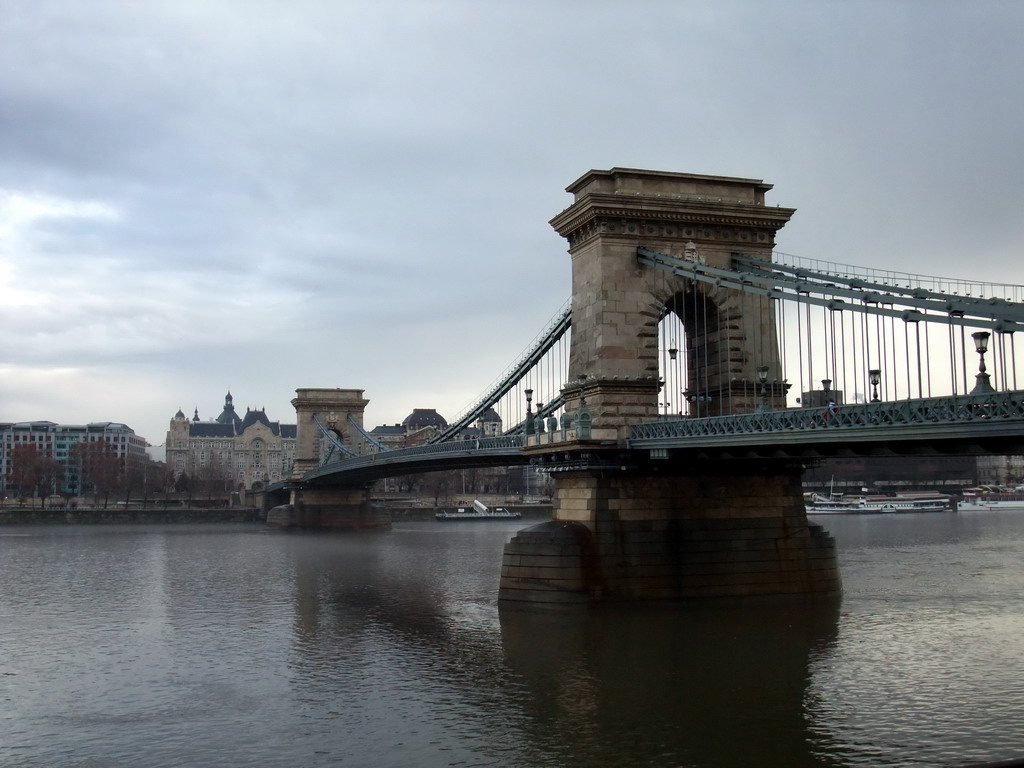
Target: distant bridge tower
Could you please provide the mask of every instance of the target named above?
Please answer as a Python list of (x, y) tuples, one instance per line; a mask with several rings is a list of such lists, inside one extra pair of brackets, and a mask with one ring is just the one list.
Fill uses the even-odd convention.
[[(296, 390), (296, 396), (292, 401), (297, 420), (296, 435), (297, 455), (293, 465), (292, 478), (297, 480), (320, 464), (323, 438), (315, 420), (337, 433), (345, 444), (357, 450), (365, 444), (362, 437), (350, 422), (350, 418), (362, 426), (365, 407), (370, 402), (363, 397), (363, 389), (304, 388)], [(386, 509), (376, 509), (370, 501), (366, 487), (338, 488), (308, 484), (301, 488), (295, 487), (290, 491), (290, 504), (271, 510), (277, 525), (316, 528), (357, 529), (390, 527), (390, 516)]]
[[(629, 425), (659, 418), (658, 323), (666, 312), (676, 312), (685, 328), (689, 398), (697, 404), (690, 414), (704, 416), (755, 411), (758, 404), (757, 368), (767, 366), (769, 380), (783, 380), (771, 301), (639, 265), (636, 250), (642, 247), (728, 269), (734, 252), (770, 261), (777, 231), (789, 221), (794, 209), (765, 206), (765, 194), (772, 186), (759, 180), (614, 168), (608, 171), (591, 171), (568, 187), (575, 202), (550, 222), (569, 243), (572, 260), (572, 333), (569, 381), (563, 390), (567, 413), (579, 413), (583, 396), (592, 419), (590, 433), (581, 430), (567, 441), (551, 443), (534, 438), (526, 450), (532, 460), (550, 471), (555, 484), (554, 520), (520, 532), (506, 547), (499, 598), (506, 602), (553, 603), (821, 593), (838, 593), (840, 585), (833, 540), (818, 527), (808, 525), (801, 489), (802, 464), (773, 459), (673, 460), (621, 448)], [(785, 384), (774, 385), (768, 399), (783, 408)]]
[(361, 437), (347, 421), (350, 415), (362, 425), (365, 407), (370, 402), (363, 397), (364, 390), (354, 389), (302, 388), (296, 390), (296, 397), (292, 401), (297, 420), (296, 437), (297, 454), (293, 467), (293, 477), (300, 477), (319, 465), (322, 435), (315, 422), (315, 416), (327, 427), (336, 431), (344, 442), (353, 447), (362, 443)]

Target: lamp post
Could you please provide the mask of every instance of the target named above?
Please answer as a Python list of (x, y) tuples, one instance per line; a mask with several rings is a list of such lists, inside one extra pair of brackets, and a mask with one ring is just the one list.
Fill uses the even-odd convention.
[(769, 370), (768, 366), (763, 365), (756, 368), (756, 373), (759, 384), (759, 401), (755, 412), (762, 413), (768, 412), (772, 409), (768, 406), (766, 384)]
[(991, 393), (995, 391), (991, 385), (989, 375), (986, 371), (986, 368), (984, 356), (988, 349), (990, 333), (985, 331), (979, 331), (972, 334), (976, 348), (976, 350), (980, 357), (979, 372), (976, 376), (976, 384), (971, 393), (973, 395)]
[(577, 377), (580, 389), (580, 395), (579, 406), (575, 416), (576, 432), (576, 440), (590, 440), (592, 435), (591, 429), (592, 425), (592, 416), (586, 402), (584, 386), (587, 378), (585, 374), (581, 374)]
[(533, 389), (528, 388), (524, 390), (526, 401), (525, 434), (528, 436), (534, 434), (534, 425), (531, 408), (533, 393)]
[[(524, 431), (528, 445), (530, 436), (535, 434), (535, 424), (531, 408), (533, 393), (533, 388), (528, 388), (524, 390), (526, 402), (526, 411), (524, 427)], [(530, 497), (530, 483), (531, 465), (527, 464), (524, 467), (524, 501)]]
[(880, 369), (870, 369), (868, 372), (869, 378), (869, 382), (872, 387), (872, 393), (871, 402), (879, 402), (878, 389), (881, 373)]

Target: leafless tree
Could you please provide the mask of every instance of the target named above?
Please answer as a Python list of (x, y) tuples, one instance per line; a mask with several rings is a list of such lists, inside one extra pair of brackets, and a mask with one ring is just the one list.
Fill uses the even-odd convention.
[(11, 454), (10, 467), (8, 473), (8, 485), (17, 486), (19, 502), (23, 505), (26, 498), (33, 493), (40, 496), (44, 507), (48, 496), (53, 492), (55, 485), (63, 470), (61, 463), (41, 452), (34, 444), (22, 443), (14, 446)]
[(122, 460), (117, 457), (115, 447), (110, 443), (103, 441), (77, 443), (72, 449), (72, 457), (80, 468), (80, 491), (84, 496), (88, 489), (96, 499), (103, 498), (103, 509), (107, 508), (110, 498), (124, 481), (124, 468)]

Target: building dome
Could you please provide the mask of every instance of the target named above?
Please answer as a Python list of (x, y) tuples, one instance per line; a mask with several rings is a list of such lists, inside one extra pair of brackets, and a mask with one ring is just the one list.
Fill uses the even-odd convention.
[(502, 431), (502, 420), (499, 414), (492, 408), (487, 408), (480, 416), (477, 421), (478, 431), (484, 437), (495, 437), (500, 435)]
[(402, 423), (407, 431), (411, 431), (431, 427), (439, 429), (445, 429), (448, 425), (445, 419), (434, 409), (424, 409), (416, 408)]
[(228, 424), (233, 425), (237, 430), (241, 424), (241, 420), (236, 413), (233, 404), (233, 398), (230, 391), (226, 394), (224, 407), (221, 413), (215, 420), (221, 424)]

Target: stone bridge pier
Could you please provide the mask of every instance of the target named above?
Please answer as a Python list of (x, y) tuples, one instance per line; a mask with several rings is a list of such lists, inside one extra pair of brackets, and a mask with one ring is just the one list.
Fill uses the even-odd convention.
[(365, 445), (362, 436), (350, 423), (350, 418), (362, 425), (365, 407), (368, 403), (360, 389), (303, 388), (297, 390), (292, 404), (296, 411), (296, 438), (297, 452), (291, 475), (296, 482), (290, 489), (288, 503), (269, 510), (267, 523), (275, 526), (345, 530), (390, 528), (391, 520), (388, 511), (371, 503), (369, 489), (363, 486), (350, 488), (329, 486), (318, 487), (314, 482), (301, 484), (297, 481), (319, 465), (321, 455), (328, 449), (317, 421), (336, 433), (345, 444), (353, 447)]
[(554, 604), (698, 598), (836, 595), (841, 588), (833, 540), (819, 526), (809, 525), (803, 503), (800, 464), (778, 460), (658, 460), (624, 450), (629, 424), (659, 418), (658, 323), (666, 312), (677, 312), (685, 330), (689, 396), (702, 404), (697, 416), (751, 412), (757, 405), (756, 368), (768, 366), (770, 380), (783, 380), (771, 302), (639, 265), (636, 252), (639, 246), (728, 269), (735, 253), (770, 261), (776, 233), (789, 219), (794, 209), (765, 206), (765, 194), (772, 186), (759, 180), (613, 168), (588, 173), (567, 188), (575, 202), (550, 222), (568, 241), (572, 264), (572, 341), (569, 382), (563, 390), (569, 414), (579, 413), (584, 401), (592, 419), (590, 433), (570, 431), (563, 443), (536, 442), (525, 450), (550, 471), (555, 485), (554, 520), (520, 531), (505, 547), (499, 598), (505, 604)]

